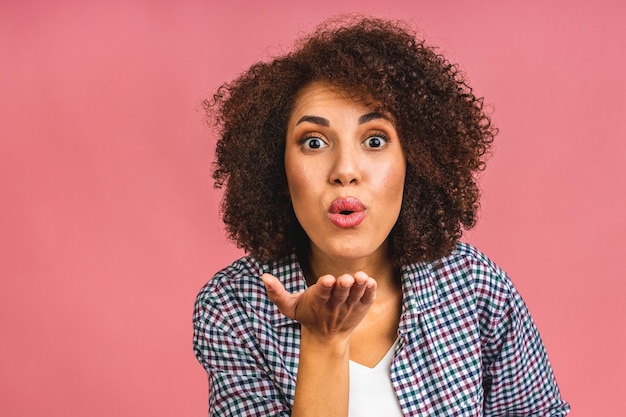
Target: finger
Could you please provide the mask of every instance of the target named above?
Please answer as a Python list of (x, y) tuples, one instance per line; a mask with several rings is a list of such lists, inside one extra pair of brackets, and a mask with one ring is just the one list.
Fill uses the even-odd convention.
[(270, 296), (275, 296), (279, 294), (283, 291), (285, 291), (283, 286), (281, 282), (273, 275), (268, 273), (264, 273), (261, 278)]
[(359, 302), (364, 294), (366, 289), (366, 285), (369, 278), (367, 274), (361, 271), (354, 274), (354, 283), (350, 289), (350, 292), (346, 300), (346, 304), (353, 304)]
[(366, 273), (362, 271), (359, 271), (354, 274), (355, 283), (359, 284), (363, 284), (367, 283), (368, 279), (370, 278), (367, 273)]
[(377, 282), (372, 278), (370, 276), (365, 284), (365, 289), (363, 294), (360, 300), (361, 303), (366, 304), (372, 304), (376, 298)]
[(290, 317), (295, 313), (295, 303), (294, 296), (287, 291), (285, 289), (281, 282), (274, 276), (265, 272), (261, 277), (268, 293), (268, 296), (272, 302), (276, 305), (283, 314)]
[(324, 303), (328, 302), (332, 296), (333, 290), (336, 285), (337, 281), (334, 276), (330, 275), (325, 275), (320, 277), (317, 281), (314, 292), (319, 302)]
[(354, 276), (347, 274), (337, 277), (337, 282), (333, 290), (329, 303), (336, 305), (345, 303), (350, 293), (352, 287), (355, 281)]

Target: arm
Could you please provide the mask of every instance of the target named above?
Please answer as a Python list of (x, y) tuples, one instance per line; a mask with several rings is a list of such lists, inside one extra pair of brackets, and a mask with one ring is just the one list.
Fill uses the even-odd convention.
[(501, 416), (512, 415), (540, 417), (563, 417), (569, 412), (569, 405), (561, 399), (559, 390), (538, 331), (522, 299), (513, 286), (505, 309), (487, 336), (484, 348), (484, 416)]
[(276, 278), (268, 274), (262, 275), (270, 298), (284, 315), (299, 321), (302, 326), (299, 363), (292, 417), (320, 416), (329, 417), (344, 417), (348, 415), (349, 388), (349, 366), (350, 336), (367, 312), (374, 301), (376, 292), (376, 282), (365, 273), (359, 272), (353, 276), (343, 275), (337, 278), (327, 275), (320, 278), (316, 284), (310, 287), (304, 293), (292, 294), (287, 292)]
[(229, 290), (224, 283), (204, 288), (199, 294), (195, 305), (193, 321), (194, 328), (193, 345), (196, 356), (207, 372), (209, 384), (209, 394), (208, 415), (212, 417), (237, 417), (249, 415), (289, 417), (291, 408), (289, 401), (274, 380), (273, 368), (269, 368), (259, 346), (255, 345), (249, 318), (239, 302), (229, 295)]

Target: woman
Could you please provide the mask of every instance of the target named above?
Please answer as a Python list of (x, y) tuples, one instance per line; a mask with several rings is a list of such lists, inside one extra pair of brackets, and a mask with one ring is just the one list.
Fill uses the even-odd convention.
[(230, 237), (250, 254), (216, 274), (199, 293), (194, 314), (194, 348), (209, 377), (209, 415), (220, 416), (262, 415), (267, 416), (564, 416), (570, 409), (560, 396), (540, 338), (524, 304), (505, 273), (475, 248), (460, 242), (461, 229), (475, 225), (479, 194), (474, 175), (484, 168), (484, 160), (496, 130), (457, 68), (397, 23), (367, 18), (353, 21), (328, 22), (284, 56), (254, 65), (232, 83), (223, 85), (205, 107), (221, 131), (217, 146), (216, 187), (224, 187), (223, 216)]

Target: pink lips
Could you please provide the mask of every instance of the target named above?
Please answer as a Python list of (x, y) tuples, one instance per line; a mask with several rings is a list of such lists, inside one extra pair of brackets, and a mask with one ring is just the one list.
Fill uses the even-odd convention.
[(334, 200), (329, 207), (328, 216), (332, 223), (338, 227), (343, 228), (350, 228), (358, 226), (364, 219), (366, 215), (366, 209), (362, 202), (356, 198), (352, 197), (342, 197)]

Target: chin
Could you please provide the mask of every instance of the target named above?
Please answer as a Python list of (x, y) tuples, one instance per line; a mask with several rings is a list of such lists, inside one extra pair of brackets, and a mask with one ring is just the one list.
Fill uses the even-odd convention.
[(376, 254), (380, 247), (374, 248), (369, 247), (365, 247), (358, 245), (343, 245), (331, 248), (329, 251), (322, 251), (325, 255), (336, 259), (340, 259), (346, 261), (355, 261), (371, 257)]

